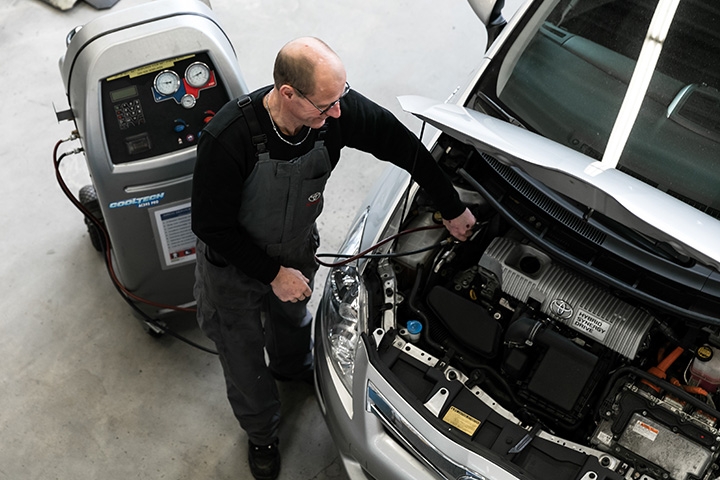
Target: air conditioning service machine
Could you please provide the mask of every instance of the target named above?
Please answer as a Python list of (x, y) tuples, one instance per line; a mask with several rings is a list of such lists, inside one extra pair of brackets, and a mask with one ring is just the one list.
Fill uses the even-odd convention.
[[(247, 93), (233, 47), (208, 5), (198, 0), (157, 0), (102, 16), (70, 32), (66, 40), (67, 49), (59, 63), (70, 109), (56, 114), (59, 120), (73, 120), (75, 127), (72, 137), (57, 143), (54, 153), (56, 174), (65, 193), (84, 213), (93, 245), (106, 253), (107, 266), (115, 285), (131, 306), (149, 333), (158, 335), (165, 331), (164, 324), (156, 320), (173, 311), (192, 311), (196, 238), (190, 228), (190, 198), (197, 143), (203, 127), (226, 102)], [(78, 199), (68, 191), (59, 172), (58, 147), (63, 141), (79, 139), (82, 146), (69, 154), (83, 152), (93, 184), (82, 188)]]

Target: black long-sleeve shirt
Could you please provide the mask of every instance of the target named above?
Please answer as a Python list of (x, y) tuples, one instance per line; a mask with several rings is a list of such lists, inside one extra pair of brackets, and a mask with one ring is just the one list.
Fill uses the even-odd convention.
[[(245, 119), (240, 114), (236, 101), (231, 101), (222, 108), (211, 121), (211, 127), (202, 133), (198, 145), (192, 196), (192, 228), (197, 237), (246, 274), (267, 284), (273, 281), (281, 266), (252, 241), (237, 221), (243, 184), (252, 171), (257, 160), (256, 149), (252, 143)], [(340, 102), (341, 116), (337, 118), (328, 117), (326, 123), (325, 145), (333, 168), (338, 164), (341, 149), (346, 146), (370, 153), (379, 159), (390, 162), (412, 173), (413, 177), (432, 197), (444, 218), (453, 219), (464, 211), (464, 207), (452, 185), (424, 146), (393, 114), (352, 89)], [(263, 98), (273, 87), (264, 87), (250, 94), (254, 109), (261, 127), (267, 138), (267, 145), (271, 158), (278, 160), (290, 160), (308, 152), (313, 148), (318, 131), (311, 131), (308, 138), (298, 146), (292, 146), (282, 141), (273, 130), (269, 116), (262, 103)], [(304, 129), (294, 138), (287, 137), (289, 141), (295, 143), (303, 139), (308, 130)]]

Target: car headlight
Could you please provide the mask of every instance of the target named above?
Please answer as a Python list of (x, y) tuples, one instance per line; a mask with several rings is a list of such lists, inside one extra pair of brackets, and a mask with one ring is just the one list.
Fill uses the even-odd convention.
[(324, 315), (325, 323), (324, 327), (325, 333), (326, 350), (329, 354), (333, 366), (347, 389), (351, 391), (356, 349), (359, 336), (358, 322), (359, 318), (359, 284), (360, 280), (355, 266), (344, 266), (335, 268), (330, 272), (326, 286), (325, 298), (326, 298)]
[[(361, 319), (361, 298), (363, 290), (358, 269), (353, 265), (344, 265), (330, 269), (325, 286), (322, 330), (325, 349), (336, 372), (349, 392), (352, 391), (352, 381), (357, 343), (364, 323)], [(367, 217), (367, 210), (358, 217), (351, 228), (344, 244), (340, 251), (344, 254), (354, 254), (359, 251), (363, 231)]]

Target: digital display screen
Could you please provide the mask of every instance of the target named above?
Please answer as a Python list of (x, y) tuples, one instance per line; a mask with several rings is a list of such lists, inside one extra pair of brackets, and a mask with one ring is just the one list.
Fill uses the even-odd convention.
[(130, 86), (112, 91), (109, 92), (110, 98), (113, 103), (125, 100), (134, 97), (138, 95), (138, 91), (135, 85)]

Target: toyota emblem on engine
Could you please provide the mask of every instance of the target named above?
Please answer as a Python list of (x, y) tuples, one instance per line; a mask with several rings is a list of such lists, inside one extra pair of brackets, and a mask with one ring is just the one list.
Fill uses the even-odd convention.
[(559, 299), (556, 299), (551, 302), (549, 306), (550, 312), (559, 318), (565, 320), (571, 318), (573, 313), (573, 308), (570, 304), (563, 300)]

